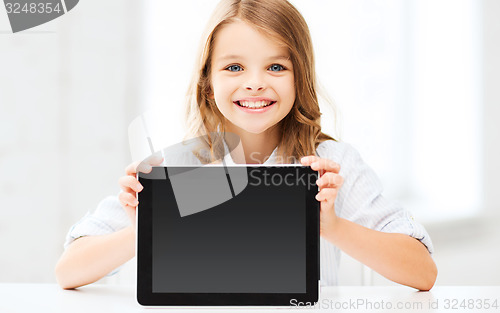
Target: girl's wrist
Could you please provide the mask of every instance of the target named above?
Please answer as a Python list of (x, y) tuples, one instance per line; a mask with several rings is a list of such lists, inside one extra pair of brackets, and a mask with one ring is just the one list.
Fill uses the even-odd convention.
[(336, 216), (329, 225), (325, 238), (326, 239), (332, 243), (332, 244), (337, 245), (342, 236), (342, 228), (345, 221), (345, 220), (337, 216)]
[(129, 244), (128, 247), (130, 250), (131, 255), (134, 256), (135, 254), (135, 248), (136, 234), (136, 230), (134, 226), (129, 226), (123, 229), (125, 240), (123, 241), (125, 241)]
[(128, 239), (132, 239), (135, 240), (136, 232), (136, 230), (135, 225), (131, 225), (127, 227), (124, 230)]

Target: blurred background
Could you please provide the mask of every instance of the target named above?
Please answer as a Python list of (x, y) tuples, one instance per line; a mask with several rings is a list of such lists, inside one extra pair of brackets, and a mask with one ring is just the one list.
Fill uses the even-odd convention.
[[(330, 105), (322, 101), (324, 131), (353, 145), (375, 170), (384, 184), (386, 196), (403, 203), (429, 231), (435, 246), (434, 258), (439, 270), (437, 285), (500, 285), (500, 245), (500, 198), (497, 190), (500, 186), (500, 145), (500, 58), (500, 0), (292, 0), (309, 24), (314, 44), (319, 80), (336, 107), (337, 119)], [(143, 112), (154, 109), (161, 111), (173, 142), (182, 134), (183, 99), (193, 68), (197, 45), (205, 24), (217, 0), (162, 1), (84, 0), (65, 16), (30, 30), (12, 34), (4, 7), (0, 8), (0, 269), (0, 282), (55, 283), (54, 267), (63, 250), (64, 238), (69, 228), (89, 211), (93, 211), (102, 198), (119, 193), (117, 181), (132, 160), (128, 143), (127, 126)], [(341, 265), (340, 284), (357, 285), (368, 282), (361, 265), (344, 255)], [(119, 273), (98, 283), (133, 283), (132, 261)], [(371, 284), (393, 284), (376, 274), (368, 277)]]

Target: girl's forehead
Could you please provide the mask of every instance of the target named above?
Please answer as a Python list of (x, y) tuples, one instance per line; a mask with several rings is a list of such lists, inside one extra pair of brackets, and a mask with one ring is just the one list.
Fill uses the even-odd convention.
[(215, 39), (213, 55), (215, 60), (222, 59), (230, 59), (238, 56), (243, 57), (257, 57), (280, 58), (289, 59), (289, 52), (287, 47), (280, 43), (274, 38), (260, 31), (254, 26), (242, 21), (237, 21), (228, 24), (218, 30)]

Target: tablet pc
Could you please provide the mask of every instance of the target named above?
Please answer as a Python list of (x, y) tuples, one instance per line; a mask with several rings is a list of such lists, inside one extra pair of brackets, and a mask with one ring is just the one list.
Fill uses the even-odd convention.
[(311, 168), (297, 165), (261, 166), (235, 166), (180, 166), (154, 167), (150, 174), (138, 173), (138, 179), (144, 188), (138, 195), (139, 202), (137, 222), (137, 300), (141, 305), (162, 306), (290, 306), (292, 302), (314, 303), (318, 301), (319, 285), (319, 202), (314, 198), (318, 191), (316, 183), (318, 176)]

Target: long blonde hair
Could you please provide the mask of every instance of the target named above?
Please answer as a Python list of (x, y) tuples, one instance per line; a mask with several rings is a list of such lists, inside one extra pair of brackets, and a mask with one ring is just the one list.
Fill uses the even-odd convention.
[(286, 0), (221, 0), (217, 6), (207, 26), (200, 45), (197, 63), (193, 77), (187, 93), (187, 113), (188, 137), (202, 136), (207, 139), (207, 144), (215, 158), (221, 157), (220, 150), (222, 138), (211, 138), (215, 134), (224, 132), (224, 118), (210, 95), (212, 93), (210, 76), (215, 37), (221, 27), (235, 21), (243, 21), (255, 27), (259, 31), (288, 48), (293, 65), (296, 94), (294, 105), (288, 115), (280, 121), (281, 139), (278, 148), (278, 155), (284, 159), (293, 158), (298, 159), (303, 156), (316, 154), (315, 150), (320, 143), (326, 140), (335, 140), (330, 136), (321, 132), (320, 118), (321, 114), (318, 101), (314, 56), (311, 37), (305, 20), (296, 8)]

